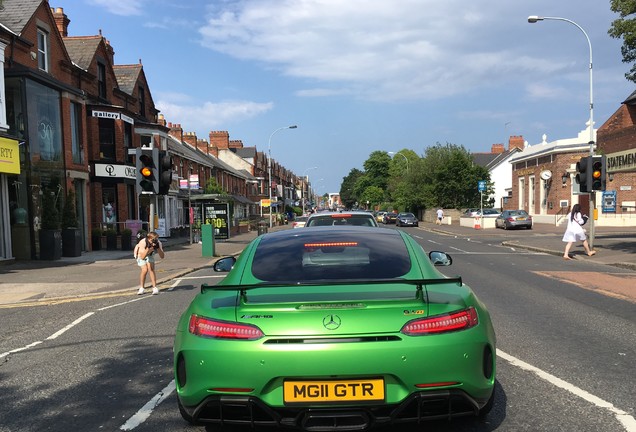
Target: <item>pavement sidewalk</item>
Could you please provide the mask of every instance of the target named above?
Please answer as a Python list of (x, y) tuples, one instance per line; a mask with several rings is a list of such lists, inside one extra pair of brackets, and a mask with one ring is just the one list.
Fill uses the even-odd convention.
[[(65, 258), (55, 261), (21, 261), (0, 265), (0, 308), (77, 301), (85, 297), (135, 295), (139, 286), (139, 271), (131, 251), (96, 251), (83, 253), (81, 257)], [(210, 266), (221, 256), (239, 254), (257, 235), (256, 230), (251, 232), (234, 236), (226, 241), (217, 241), (215, 245), (215, 257), (203, 257), (201, 244), (189, 244), (189, 239), (169, 239), (164, 242), (167, 258), (156, 261), (158, 285), (161, 290), (168, 289), (173, 280), (184, 276), (198, 269)], [(432, 223), (421, 222), (419, 228), (455, 236), (498, 242), (506, 246), (544, 252), (561, 257), (565, 245), (561, 240), (565, 228), (544, 224), (536, 224), (532, 230), (505, 231), (500, 229), (474, 229), (457, 224), (439, 226)], [(594, 244), (598, 254), (591, 258), (585, 256), (580, 243), (574, 245), (571, 252), (577, 260), (584, 262), (588, 260), (608, 265), (636, 270), (636, 230), (628, 228), (597, 227)], [(273, 227), (270, 231), (290, 229), (291, 225)], [(405, 230), (415, 235), (416, 229), (409, 228)], [(146, 288), (151, 285), (148, 277)]]
[[(53, 261), (18, 261), (0, 265), (0, 308), (74, 301), (90, 296), (116, 296), (124, 294), (136, 295), (139, 285), (139, 268), (133, 258), (132, 251), (110, 250), (102, 250), (91, 252), (84, 252), (80, 257), (66, 257)], [(219, 257), (238, 254), (258, 235), (256, 230), (248, 233), (232, 236), (228, 241), (215, 241), (214, 257), (202, 256), (202, 244), (189, 244), (189, 238), (162, 239), (166, 256), (164, 260), (156, 259), (157, 286), (162, 290), (169, 288), (169, 282), (204, 267), (211, 266)], [(291, 228), (290, 224), (271, 228), (270, 232)], [(146, 292), (149, 293), (151, 285), (149, 275), (146, 279)]]

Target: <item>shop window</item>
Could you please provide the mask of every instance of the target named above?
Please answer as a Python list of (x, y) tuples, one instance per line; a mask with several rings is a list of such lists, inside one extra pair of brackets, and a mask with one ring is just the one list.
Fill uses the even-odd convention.
[[(30, 80), (27, 80), (27, 104), (29, 111), (29, 124), (28, 143), (32, 161), (36, 162), (38, 160), (62, 162), (61, 120), (60, 115), (60, 95), (57, 91)], [(45, 167), (49, 169), (54, 167), (49, 164)]]
[(112, 228), (116, 228), (117, 218), (116, 187), (104, 187), (102, 190), (102, 222), (108, 226), (112, 226)]

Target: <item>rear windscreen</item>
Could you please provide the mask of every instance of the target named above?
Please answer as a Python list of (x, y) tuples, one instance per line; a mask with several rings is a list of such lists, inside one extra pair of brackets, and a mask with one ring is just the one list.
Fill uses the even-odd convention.
[(264, 281), (307, 281), (327, 279), (369, 279), (401, 277), (411, 269), (411, 261), (405, 244), (401, 237), (392, 232), (387, 235), (378, 233), (354, 233), (335, 231), (328, 233), (321, 229), (319, 235), (301, 235), (293, 237), (264, 237), (259, 244), (252, 261), (252, 272), (255, 277)]

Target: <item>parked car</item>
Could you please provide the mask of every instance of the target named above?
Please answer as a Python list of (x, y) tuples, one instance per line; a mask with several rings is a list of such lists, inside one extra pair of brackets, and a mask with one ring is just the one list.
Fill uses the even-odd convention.
[(487, 309), (460, 277), (447, 277), (435, 267), (452, 265), (452, 257), (442, 251), (425, 252), (413, 238), (401, 230), (343, 226), (278, 231), (261, 236), (246, 247), (239, 258), (228, 256), (215, 261), (214, 271), (230, 273), (217, 285), (204, 284), (178, 321), (173, 349), (173, 361), (178, 409), (184, 420), (216, 430), (241, 426), (251, 430), (342, 430), (365, 430), (374, 425), (390, 425), (467, 415), (482, 416), (490, 411), (495, 401), (496, 351), (495, 332)]
[(384, 215), (383, 222), (385, 224), (392, 224), (396, 223), (397, 217), (397, 213), (392, 212), (388, 212)]
[(533, 224), (531, 216), (524, 210), (504, 210), (495, 220), (495, 227), (498, 228), (508, 229), (515, 228), (521, 228), (532, 229)]
[(379, 223), (383, 223), (384, 219), (384, 215), (387, 213), (384, 211), (380, 211), (376, 213), (376, 221)]
[(301, 228), (305, 226), (308, 219), (308, 217), (306, 216), (296, 216), (292, 223), (292, 228)]
[(397, 215), (396, 222), (396, 226), (412, 226), (417, 227), (419, 223), (418, 220), (413, 213), (400, 213)]
[(307, 227), (341, 225), (349, 225), (362, 226), (379, 227), (372, 213), (364, 211), (343, 211), (341, 212), (324, 212), (311, 214), (306, 222), (305, 227)]

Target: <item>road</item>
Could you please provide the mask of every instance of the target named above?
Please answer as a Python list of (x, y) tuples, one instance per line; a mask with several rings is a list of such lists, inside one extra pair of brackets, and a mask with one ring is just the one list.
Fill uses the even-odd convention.
[[(426, 431), (636, 431), (636, 373), (636, 303), (611, 294), (613, 289), (589, 289), (562, 276), (567, 273), (578, 275), (578, 280), (595, 280), (615, 285), (617, 280), (633, 280), (634, 272), (584, 262), (568, 263), (549, 255), (503, 247), (497, 237), (482, 236), (478, 240), (444, 235), (406, 227), (426, 250), (445, 250), (452, 255), (455, 263), (444, 271), (449, 275), (461, 275), (490, 309), (498, 338), (497, 397), (494, 409), (484, 422), (478, 423), (471, 419), (426, 424)], [(172, 340), (179, 315), (196, 293), (201, 282), (219, 280), (207, 268), (171, 282), (172, 290), (165, 290), (158, 296), (89, 297), (83, 301), (28, 307), (0, 309), (3, 336), (0, 340), (0, 402), (4, 408), (0, 413), (0, 432), (63, 431), (203, 431), (182, 421), (177, 409), (172, 376)], [(417, 430), (414, 426), (390, 430)]]

